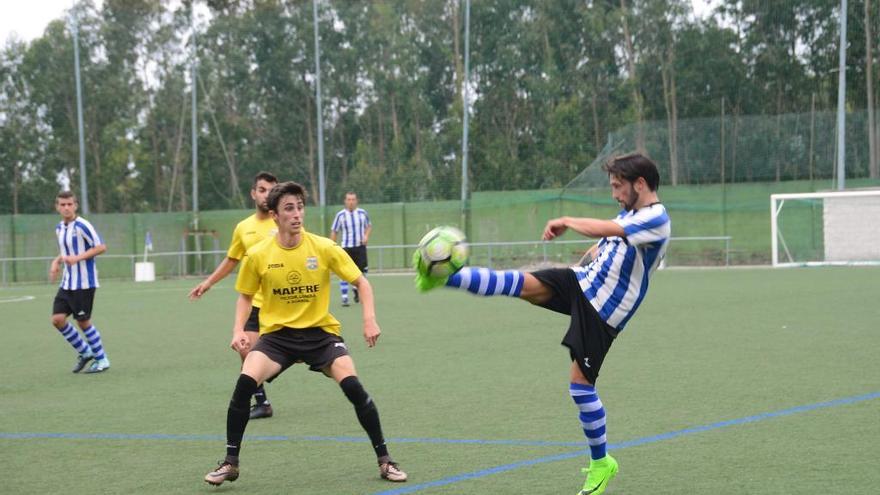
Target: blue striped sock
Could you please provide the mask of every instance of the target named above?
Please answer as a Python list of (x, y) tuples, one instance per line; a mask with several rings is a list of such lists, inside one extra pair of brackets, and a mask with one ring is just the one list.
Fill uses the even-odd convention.
[(349, 284), (348, 282), (344, 280), (340, 282), (340, 287), (342, 299), (344, 302), (349, 300), (348, 299), (349, 288)]
[(87, 354), (89, 350), (89, 346), (87, 346), (80, 336), (79, 332), (68, 322), (64, 328), (58, 330), (62, 335), (79, 354)]
[(495, 271), (485, 268), (465, 267), (448, 278), (445, 286), (464, 289), (474, 294), (486, 296), (503, 295), (514, 297), (519, 297), (524, 281), (524, 272), (511, 270), (505, 271)]
[(101, 336), (96, 327), (92, 325), (84, 331), (87, 340), (96, 360), (106, 359), (102, 344)]
[(591, 453), (591, 458), (597, 460), (606, 456), (606, 415), (602, 402), (593, 386), (570, 383), (570, 393), (580, 412), (579, 417), (584, 432), (587, 438)]

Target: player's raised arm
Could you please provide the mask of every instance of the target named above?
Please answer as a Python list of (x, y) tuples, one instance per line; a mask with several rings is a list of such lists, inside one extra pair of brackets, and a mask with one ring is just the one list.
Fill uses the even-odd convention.
[(542, 236), (543, 240), (551, 240), (561, 235), (569, 229), (573, 230), (584, 236), (592, 238), (611, 237), (621, 237), (625, 236), (624, 229), (616, 223), (610, 220), (603, 220), (592, 218), (564, 217), (558, 217), (547, 222)]
[(240, 260), (226, 256), (216, 268), (212, 274), (189, 292), (189, 300), (197, 300), (203, 295), (215, 284), (230, 274), (238, 264)]
[(364, 331), (364, 337), (368, 347), (374, 347), (381, 333), (381, 331), (377, 323), (376, 318), (373, 293), (371, 285), (367, 279), (362, 275), (352, 283), (360, 293)]

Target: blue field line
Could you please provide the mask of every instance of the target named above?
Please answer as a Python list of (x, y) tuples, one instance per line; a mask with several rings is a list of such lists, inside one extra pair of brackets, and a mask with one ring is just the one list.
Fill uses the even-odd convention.
[[(59, 439), (90, 440), (94, 439), (111, 440), (161, 440), (184, 441), (225, 441), (225, 436), (218, 434), (137, 434), (109, 433), (59, 433), (37, 432), (0, 432), (0, 439)], [(519, 440), (452, 439), (440, 438), (388, 438), (387, 443), (454, 444), (524, 446), (555, 447), (579, 447), (583, 445), (583, 441), (573, 442)], [(365, 437), (327, 436), (296, 436), (274, 435), (247, 435), (245, 441), (303, 441), (326, 442), (355, 443), (368, 443), (369, 439)]]
[[(880, 391), (872, 393), (802, 406), (704, 425), (618, 443), (608, 444), (608, 450), (616, 450), (658, 442), (687, 435), (733, 426), (751, 423), (773, 418), (866, 401), (880, 398)], [(463, 481), (470, 480), (534, 465), (558, 461), (588, 455), (590, 449), (585, 449), (567, 453), (516, 462), (469, 473), (464, 473), (450, 477), (390, 490), (386, 490), (374, 493), (373, 495), (401, 495), (415, 492), (430, 488), (449, 485)]]

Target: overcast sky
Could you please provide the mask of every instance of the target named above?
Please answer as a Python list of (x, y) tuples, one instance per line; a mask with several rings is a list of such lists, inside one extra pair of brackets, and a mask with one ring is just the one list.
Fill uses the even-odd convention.
[[(15, 33), (19, 39), (29, 41), (40, 36), (49, 22), (54, 19), (61, 17), (64, 11), (70, 8), (75, 0), (0, 0), (0, 37), (4, 46), (10, 36)], [(703, 16), (708, 10), (707, 4), (716, 4), (718, 0), (691, 0), (697, 14)], [(92, 0), (99, 7), (104, 0)]]

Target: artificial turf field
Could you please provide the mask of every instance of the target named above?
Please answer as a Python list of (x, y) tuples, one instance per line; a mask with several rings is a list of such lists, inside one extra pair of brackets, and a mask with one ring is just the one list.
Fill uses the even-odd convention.
[[(3, 353), (0, 387), (0, 493), (59, 493), (422, 494), (576, 494), (581, 484), (587, 448), (568, 389), (568, 355), (560, 343), (568, 318), (506, 297), (481, 298), (443, 288), (423, 296), (411, 289), (411, 276), (371, 276), (377, 296), (377, 314), (383, 333), (377, 348), (367, 349), (361, 336), (360, 307), (340, 308), (335, 285), (331, 311), (340, 319), (363, 384), (377, 402), (392, 455), (411, 476), (406, 484), (380, 481), (372, 452), (347, 400), (331, 380), (298, 365), (267, 387), (276, 417), (250, 422), (242, 452), (242, 478), (214, 489), (201, 480), (224, 454), (225, 411), (237, 375), (238, 355), (228, 348), (235, 295), (230, 277), (194, 304), (186, 298), (196, 279), (143, 283), (106, 281), (98, 291), (93, 321), (101, 331), (112, 368), (99, 375), (72, 375), (75, 353), (49, 323), (54, 286), (28, 285), (0, 288)], [(597, 386), (608, 413), (609, 447), (621, 466), (607, 493), (777, 494), (782, 493), (876, 493), (880, 480), (880, 268), (811, 268), (784, 270), (758, 269), (666, 270), (656, 274), (646, 301), (610, 350)]]

